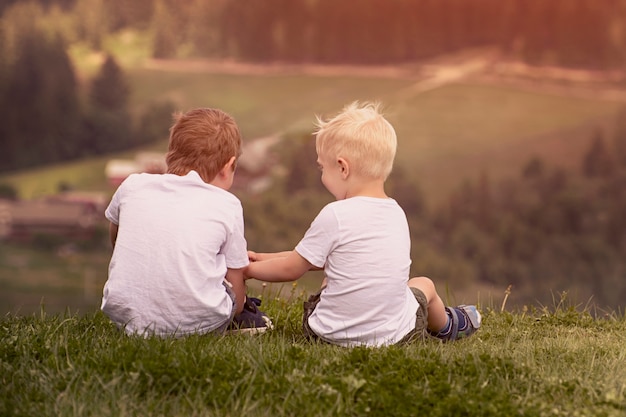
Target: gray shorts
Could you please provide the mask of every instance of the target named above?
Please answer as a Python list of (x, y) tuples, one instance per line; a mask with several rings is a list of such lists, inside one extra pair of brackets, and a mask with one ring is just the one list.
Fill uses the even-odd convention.
[[(400, 340), (397, 344), (403, 344), (412, 342), (416, 340), (425, 338), (427, 334), (427, 320), (428, 316), (427, 305), (427, 300), (425, 294), (420, 290), (411, 286), (410, 288), (419, 305), (419, 307), (416, 312), (416, 321), (415, 328)], [(309, 318), (317, 306), (320, 300), (321, 293), (323, 289), (320, 289), (318, 292), (310, 296), (307, 301), (304, 302), (303, 321), (303, 332), (306, 338), (310, 340), (318, 340), (323, 341), (310, 327), (308, 321)]]
[(217, 333), (224, 333), (232, 321), (235, 315), (236, 309), (236, 296), (234, 292), (230, 286), (224, 280), (223, 284), (225, 288), (227, 293), (232, 301), (232, 305), (230, 317), (224, 324), (212, 331), (212, 332)]

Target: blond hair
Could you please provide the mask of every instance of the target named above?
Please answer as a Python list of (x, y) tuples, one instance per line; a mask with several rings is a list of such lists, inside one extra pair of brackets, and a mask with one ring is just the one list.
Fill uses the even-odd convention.
[(316, 124), (316, 149), (319, 156), (323, 158), (345, 158), (350, 164), (352, 172), (364, 177), (385, 180), (391, 172), (397, 147), (397, 139), (394, 127), (382, 116), (379, 103), (360, 103), (356, 101), (344, 107), (342, 111), (334, 117), (325, 121), (318, 116)]
[(208, 108), (199, 108), (183, 113), (179, 113), (174, 116), (175, 121), (170, 130), (169, 145), (166, 160), (168, 173), (179, 175), (186, 175), (192, 170), (196, 171), (205, 182), (210, 183), (234, 155), (237, 159), (242, 154), (242, 138), (238, 126), (232, 117), (221, 110)]

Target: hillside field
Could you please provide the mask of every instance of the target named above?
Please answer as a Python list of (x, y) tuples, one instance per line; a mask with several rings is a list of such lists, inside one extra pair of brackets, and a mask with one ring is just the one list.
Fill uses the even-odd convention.
[(483, 170), (493, 179), (518, 174), (520, 168), (531, 156), (538, 155), (555, 164), (567, 168), (577, 168), (582, 154), (588, 148), (592, 131), (600, 127), (608, 131), (617, 111), (623, 104), (615, 101), (586, 99), (517, 89), (513, 87), (467, 81), (455, 82), (430, 91), (410, 91), (422, 82), (418, 77), (338, 76), (255, 74), (231, 74), (137, 69), (131, 72), (132, 82), (135, 87), (133, 105), (140, 107), (150, 100), (172, 100), (180, 110), (203, 106), (216, 106), (230, 112), (237, 120), (246, 139), (291, 132), (312, 132), (315, 115), (331, 115), (353, 100), (379, 101), (383, 104), (387, 117), (396, 129), (399, 141), (398, 163), (403, 165), (424, 190), (427, 201), (437, 201), (469, 177), (474, 177)]
[[(577, 168), (581, 155), (589, 145), (591, 132), (599, 127), (608, 129), (622, 103), (614, 101), (585, 99), (518, 90), (509, 86), (487, 85), (469, 80), (446, 85), (430, 91), (407, 94), (421, 80), (408, 77), (361, 76), (357, 77), (301, 74), (231, 74), (195, 71), (150, 69), (135, 67), (126, 70), (132, 88), (131, 107), (137, 115), (151, 102), (169, 100), (181, 111), (203, 106), (219, 107), (236, 117), (246, 141), (271, 135), (312, 131), (315, 115), (331, 115), (353, 100), (381, 101), (388, 118), (396, 129), (399, 140), (398, 163), (403, 165), (423, 190), (428, 202), (438, 201), (466, 179), (484, 170), (492, 179), (518, 174), (520, 168), (532, 155), (540, 155), (548, 161), (567, 168)], [(29, 171), (1, 175), (0, 182), (14, 183), (23, 198), (31, 198), (56, 191), (61, 182), (83, 189), (96, 189), (103, 186), (105, 157)], [(163, 132), (163, 141), (153, 147), (165, 151), (168, 132)]]
[[(622, 104), (616, 101), (584, 99), (465, 80), (448, 84), (425, 92), (415, 93), (413, 87), (421, 81), (416, 77), (388, 77), (377, 75), (349, 76), (345, 75), (279, 74), (244, 74), (130, 67), (126, 72), (133, 87), (132, 108), (139, 114), (150, 102), (170, 99), (180, 111), (201, 106), (221, 107), (236, 118), (247, 141), (275, 134), (298, 138), (293, 133), (311, 133), (316, 114), (331, 115), (351, 100), (376, 100), (382, 102), (388, 117), (397, 130), (399, 141), (397, 163), (402, 165), (424, 193), (427, 203), (434, 204), (440, 201), (465, 180), (486, 172), (492, 181), (518, 173), (532, 155), (542, 155), (547, 162), (576, 170), (595, 128), (604, 127), (610, 132), (610, 125)], [(54, 254), (37, 254), (34, 249), (29, 257), (26, 249), (5, 247), (0, 253), (3, 266), (0, 270), (0, 312), (14, 311), (21, 305), (23, 314), (36, 310), (43, 299), (50, 311), (63, 311), (65, 307), (84, 312), (97, 307), (106, 272), (109, 251), (94, 256), (89, 271), (89, 283), (85, 283), (82, 259), (55, 260)], [(22, 198), (33, 198), (58, 191), (61, 184), (82, 190), (114, 192), (106, 183), (104, 167), (108, 158), (100, 157), (0, 176), (0, 183), (14, 184)], [(163, 140), (151, 148), (165, 152), (168, 132), (163, 132)], [(316, 277), (301, 283), (306, 287), (315, 288), (319, 281)], [(133, 157), (133, 150), (110, 157)], [(483, 289), (481, 297), (491, 297), (490, 289)], [(504, 289), (494, 289), (499, 299)]]

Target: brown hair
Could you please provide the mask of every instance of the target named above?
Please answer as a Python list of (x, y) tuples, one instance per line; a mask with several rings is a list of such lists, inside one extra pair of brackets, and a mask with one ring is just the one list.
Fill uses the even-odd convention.
[(179, 175), (186, 175), (192, 170), (196, 171), (205, 182), (210, 183), (234, 155), (237, 159), (242, 154), (242, 138), (238, 126), (232, 117), (221, 110), (208, 108), (197, 108), (184, 113), (175, 114), (175, 122), (170, 129), (169, 146), (166, 160), (168, 173)]

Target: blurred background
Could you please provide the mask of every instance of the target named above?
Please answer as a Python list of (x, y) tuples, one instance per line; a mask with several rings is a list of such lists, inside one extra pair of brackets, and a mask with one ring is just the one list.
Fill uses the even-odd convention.
[[(311, 131), (316, 115), (330, 116), (353, 100), (381, 102), (399, 137), (399, 153), (386, 191), (405, 208), (412, 231), (412, 275), (429, 275), (449, 303), (477, 303), (489, 307), (552, 306), (562, 300), (598, 311), (623, 311), (626, 295), (626, 0), (61, 0), (0, 0), (0, 313), (30, 314), (44, 308), (49, 312), (98, 310), (111, 252), (103, 211), (116, 187), (131, 172), (162, 172), (172, 113), (198, 107), (219, 107), (235, 117), (244, 135), (245, 148), (232, 191), (243, 201), (249, 249), (261, 251), (289, 250), (295, 246), (320, 208), (332, 199), (320, 183)], [(318, 287), (321, 276), (310, 273), (295, 286), (264, 288), (251, 281), (251, 292), (281, 291), (285, 294), (308, 292)]]

